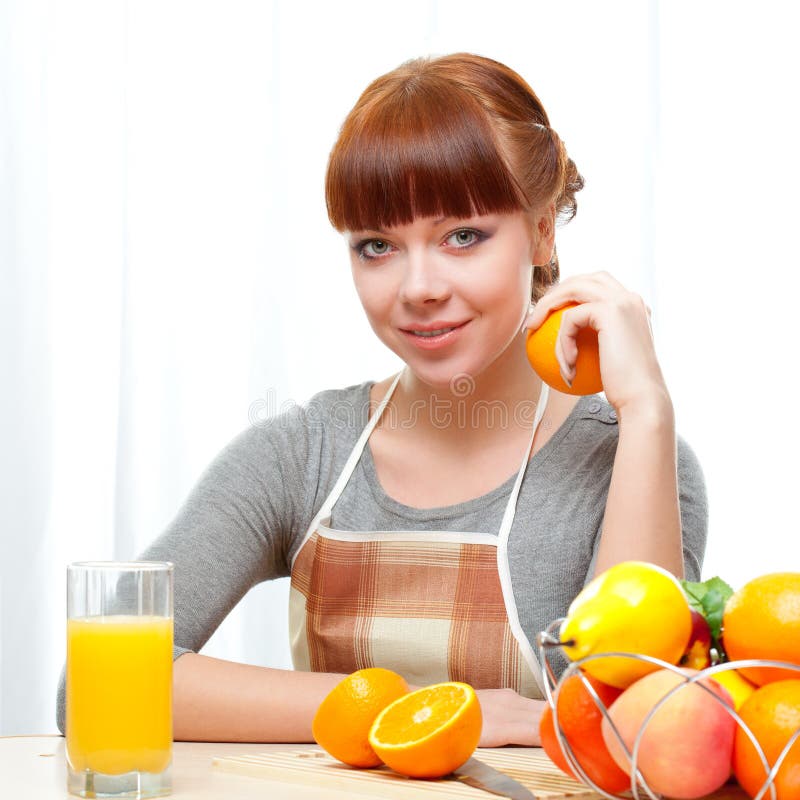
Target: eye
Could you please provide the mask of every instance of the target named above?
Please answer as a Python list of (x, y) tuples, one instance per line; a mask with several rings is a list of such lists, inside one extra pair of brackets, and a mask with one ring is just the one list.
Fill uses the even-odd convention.
[(386, 241), (378, 239), (371, 239), (357, 243), (354, 248), (358, 254), (360, 258), (368, 260), (382, 257), (390, 252), (392, 246)]
[(455, 231), (449, 234), (445, 241), (449, 245), (458, 249), (465, 249), (475, 245), (481, 241), (486, 237), (476, 230), (467, 228), (463, 228)]

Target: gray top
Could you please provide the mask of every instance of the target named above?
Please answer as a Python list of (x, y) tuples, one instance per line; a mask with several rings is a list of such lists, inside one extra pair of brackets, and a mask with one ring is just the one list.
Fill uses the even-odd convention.
[[(140, 557), (174, 562), (175, 655), (200, 650), (224, 618), (252, 586), (269, 579), (289, 575), (291, 561), (314, 516), (330, 492), (370, 414), (370, 381), (342, 389), (323, 391), (307, 402), (242, 432), (211, 462), (171, 524)], [(568, 606), (590, 576), (600, 533), (618, 435), (615, 412), (600, 396), (582, 397), (561, 426), (527, 464), (508, 545), (512, 584), (521, 626), (530, 640), (553, 620), (565, 615)], [(368, 445), (332, 512), (331, 526), (338, 529), (374, 531), (409, 530), (472, 531), (497, 534), (516, 472), (501, 485), (479, 497), (451, 506), (428, 509), (410, 508), (387, 495), (381, 487)], [(688, 580), (699, 580), (707, 535), (707, 503), (703, 476), (697, 458), (685, 442), (678, 440), (678, 469), (685, 569)], [(63, 729), (63, 679), (58, 702), (58, 726)]]

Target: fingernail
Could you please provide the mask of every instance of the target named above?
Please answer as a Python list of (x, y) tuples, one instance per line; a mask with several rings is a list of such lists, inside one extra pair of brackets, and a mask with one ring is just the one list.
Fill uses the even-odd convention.
[(573, 373), (572, 378), (568, 378), (564, 373), (560, 371), (560, 372), (562, 379), (567, 386), (571, 389), (572, 387), (572, 382), (574, 379), (574, 375)]

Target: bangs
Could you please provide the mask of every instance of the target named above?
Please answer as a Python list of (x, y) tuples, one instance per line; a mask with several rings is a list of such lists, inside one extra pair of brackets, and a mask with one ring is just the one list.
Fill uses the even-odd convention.
[(411, 75), (389, 86), (382, 85), (381, 78), (368, 88), (345, 123), (330, 157), (326, 179), (326, 201), (330, 221), (337, 230), (379, 230), (412, 222), (417, 217), (450, 217), (463, 218), (482, 214), (510, 212), (530, 208), (527, 199), (515, 180), (498, 146), (486, 111), (471, 93), (427, 76)]

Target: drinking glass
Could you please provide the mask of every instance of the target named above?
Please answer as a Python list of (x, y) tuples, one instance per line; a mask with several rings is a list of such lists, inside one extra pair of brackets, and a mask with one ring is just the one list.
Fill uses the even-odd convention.
[(148, 798), (171, 793), (172, 722), (173, 564), (166, 562), (97, 562), (70, 563), (67, 572), (66, 746), (69, 792), (82, 797), (115, 797)]

